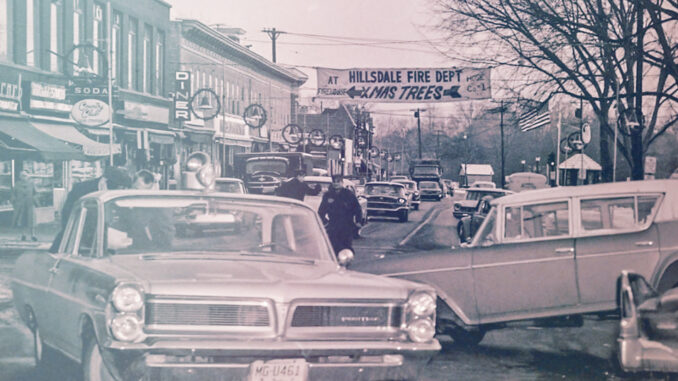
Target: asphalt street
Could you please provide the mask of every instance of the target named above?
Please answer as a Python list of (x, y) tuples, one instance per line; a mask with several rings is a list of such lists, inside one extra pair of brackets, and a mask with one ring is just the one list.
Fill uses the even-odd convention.
[[(446, 336), (439, 337), (444, 348), (421, 373), (420, 379), (425, 381), (448, 380), (619, 380), (629, 379), (614, 374), (610, 361), (614, 341), (615, 321), (600, 321), (593, 317), (584, 319), (584, 326), (580, 328), (544, 328), (527, 325), (521, 327), (490, 331), (479, 346), (471, 348), (456, 345)], [(362, 231), (362, 237), (354, 242), (357, 261), (412, 251), (449, 248), (452, 256), (454, 250), (460, 250), (454, 228), (457, 221), (452, 215), (453, 198), (447, 198), (441, 202), (423, 202), (420, 211), (412, 211), (408, 222), (404, 223), (384, 218), (372, 219)], [(11, 293), (9, 289), (9, 276), (18, 251), (2, 251), (0, 255), (0, 381), (19, 380), (76, 380), (77, 371), (75, 365), (68, 360), (58, 357), (52, 358), (50, 370), (40, 376), (33, 371), (32, 346), (32, 337), (28, 329), (18, 320), (18, 316), (11, 302)], [(661, 379), (663, 375), (642, 375), (641, 379)]]

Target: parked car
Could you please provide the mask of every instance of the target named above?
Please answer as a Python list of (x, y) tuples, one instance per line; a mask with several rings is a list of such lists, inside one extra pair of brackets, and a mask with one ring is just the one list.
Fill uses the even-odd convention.
[(513, 194), (513, 192), (503, 189), (479, 188), (468, 188), (466, 191), (465, 199), (454, 202), (453, 213), (454, 217), (459, 218), (470, 215), (476, 211), (480, 200), (486, 196), (490, 196), (493, 198), (501, 197), (509, 194)]
[(425, 200), (427, 199), (439, 201), (445, 197), (443, 190), (441, 186), (438, 182), (432, 181), (420, 181), (419, 185), (421, 200)]
[(530, 172), (518, 172), (505, 177), (505, 188), (515, 192), (519, 192), (527, 190), (547, 188), (549, 185), (547, 178), (541, 174)]
[(477, 205), (476, 209), (472, 214), (461, 217), (457, 225), (457, 232), (460, 243), (469, 243), (491, 209), (491, 205), (490, 203), (493, 198), (493, 196), (488, 195), (483, 197)]
[(419, 210), (421, 200), (420, 193), (417, 183), (415, 181), (403, 179), (396, 179), (391, 182), (402, 184), (405, 186), (405, 191), (409, 201), (410, 207), (415, 210)]
[(364, 195), (367, 200), (367, 208), (368, 216), (376, 216), (397, 217), (401, 223), (408, 221), (409, 211), (410, 207), (408, 203), (408, 199), (405, 193), (405, 187), (403, 184), (387, 182), (370, 182), (365, 185)]
[(622, 271), (618, 284), (618, 294), (617, 301), (620, 314), (619, 329), (619, 335), (616, 341), (615, 361), (623, 372), (633, 373), (644, 372), (678, 372), (678, 288), (672, 288), (661, 294), (656, 291), (642, 275), (627, 271)]
[[(299, 201), (271, 196), (212, 193), (201, 191), (149, 191), (123, 190), (92, 193), (80, 199), (73, 210), (58, 252), (30, 251), (17, 258), (12, 279), (13, 300), (20, 315), (33, 334), (36, 362), (41, 365), (47, 355), (56, 350), (81, 363), (82, 380), (199, 379), (269, 379), (269, 374), (287, 373), (287, 380), (376, 379), (413, 379), (441, 346), (434, 338), (436, 294), (430, 286), (347, 271), (344, 267), (354, 255), (349, 249), (334, 253), (316, 212)], [(203, 224), (190, 222), (210, 213), (211, 225), (200, 236), (175, 234), (178, 223), (199, 232)]]
[(216, 178), (215, 183), (215, 190), (220, 192), (233, 193), (243, 194), (247, 192), (244, 182), (240, 179), (234, 178)]
[[(303, 181), (313, 188), (317, 185), (321, 187), (321, 192), (317, 195), (305, 195), (304, 202), (317, 212), (321, 203), (323, 194), (328, 190), (332, 182), (331, 177), (327, 176), (306, 176)], [(360, 196), (354, 182), (347, 179), (343, 179), (343, 185), (357, 196), (361, 208), (362, 218), (360, 222), (362, 226), (366, 225), (368, 221), (367, 214), (367, 199)], [(359, 232), (360, 228), (356, 227), (354, 237), (358, 238), (361, 234)]]
[(457, 250), (451, 255), (450, 249), (445, 249), (387, 256), (355, 264), (354, 269), (431, 284), (439, 293), (438, 319), (439, 331), (450, 334), (455, 340), (471, 344), (479, 342), (487, 330), (502, 327), (513, 321), (540, 320), (544, 325), (581, 324), (581, 314), (593, 313), (603, 315), (616, 311), (616, 282), (622, 270), (630, 269), (650, 280), (650, 284), (661, 293), (678, 285), (678, 235), (678, 180), (645, 180), (536, 190), (509, 195), (492, 200), (492, 208), (468, 247)]

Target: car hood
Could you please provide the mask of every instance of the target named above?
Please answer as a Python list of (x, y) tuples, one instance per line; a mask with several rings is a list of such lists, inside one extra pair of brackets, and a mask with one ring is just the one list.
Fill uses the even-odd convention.
[(238, 256), (212, 255), (199, 256), (191, 255), (178, 255), (171, 257), (160, 255), (122, 255), (112, 257), (113, 264), (126, 272), (132, 280), (141, 281), (146, 293), (157, 295), (223, 297), (228, 296), (270, 298), (282, 303), (299, 297), (310, 298), (354, 298), (358, 295), (362, 298), (375, 298), (406, 299), (411, 289), (423, 287), (407, 282), (342, 269), (336, 263), (329, 261), (315, 263), (266, 257), (257, 257), (253, 259), (242, 258)]

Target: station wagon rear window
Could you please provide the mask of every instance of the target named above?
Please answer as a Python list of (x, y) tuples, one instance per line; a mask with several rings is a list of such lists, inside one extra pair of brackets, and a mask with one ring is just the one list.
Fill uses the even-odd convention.
[(581, 229), (586, 232), (617, 230), (623, 231), (641, 228), (646, 225), (656, 209), (658, 205), (659, 195), (642, 195), (640, 196), (609, 197), (581, 200), (580, 207)]

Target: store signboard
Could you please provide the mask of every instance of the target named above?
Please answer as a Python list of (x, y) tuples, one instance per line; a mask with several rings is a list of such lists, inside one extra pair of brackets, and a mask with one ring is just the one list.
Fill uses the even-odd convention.
[(169, 120), (169, 109), (166, 107), (158, 106), (137, 102), (125, 100), (124, 103), (124, 108), (121, 112), (126, 119), (131, 119), (140, 121), (157, 123), (168, 124)]
[(175, 74), (175, 83), (174, 106), (174, 120), (179, 121), (190, 121), (191, 119), (190, 104), (192, 99), (191, 90), (191, 72), (187, 71), (177, 71)]
[(0, 111), (18, 112), (22, 93), (20, 83), (21, 85), (21, 74), (10, 71), (6, 72), (4, 71), (0, 71)]
[(23, 85), (27, 95), (25, 103), (31, 112), (39, 112), (43, 111), (47, 112), (66, 113), (71, 113), (72, 105), (68, 103), (66, 87), (61, 85), (37, 82), (31, 82)]
[(72, 108), (71, 113), (72, 118), (79, 124), (89, 127), (95, 127), (100, 126), (109, 121), (110, 111), (108, 104), (98, 99), (84, 99), (75, 103)]

